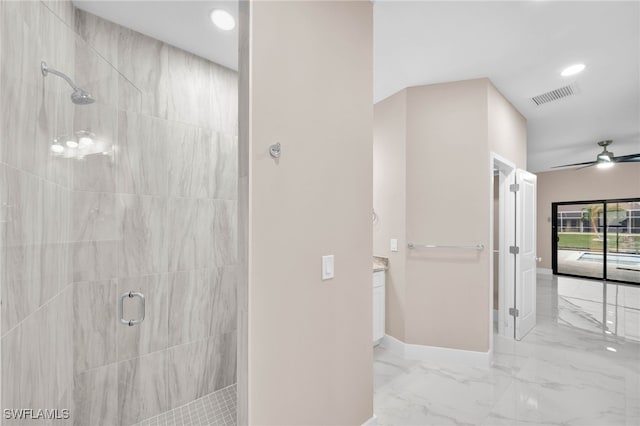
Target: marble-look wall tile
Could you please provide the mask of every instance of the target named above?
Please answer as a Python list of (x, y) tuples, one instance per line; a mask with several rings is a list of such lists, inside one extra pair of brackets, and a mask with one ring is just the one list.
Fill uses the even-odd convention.
[(169, 408), (177, 407), (195, 399), (235, 383), (236, 357), (236, 344), (235, 331), (191, 343), (174, 347), (169, 350), (168, 361), (168, 394)]
[(79, 9), (75, 9), (75, 30), (79, 36), (103, 58), (117, 69), (117, 50), (120, 26), (116, 24)]
[[(34, 164), (32, 172), (43, 178), (67, 188), (71, 186), (73, 177), (73, 164), (69, 159), (56, 155), (51, 151), (51, 147), (56, 139), (61, 139), (64, 144), (65, 136), (71, 134), (73, 127), (73, 104), (68, 100), (68, 92), (56, 92), (43, 87), (36, 98), (37, 102), (34, 143), (30, 150), (27, 143), (21, 153), (31, 155)], [(26, 162), (22, 161), (23, 168)]]
[(67, 253), (66, 241), (67, 237), (66, 226), (61, 222), (68, 214), (69, 200), (67, 191), (59, 187), (0, 163), (0, 203), (2, 207), (2, 217), (3, 237), (1, 242), (2, 252), (1, 266), (3, 273), (1, 291), (4, 302), (2, 313), (2, 330), (5, 332), (32, 313), (58, 292), (68, 282)]
[(215, 313), (216, 317), (213, 329), (216, 334), (226, 334), (237, 329), (237, 312), (238, 306), (237, 295), (238, 273), (238, 268), (235, 264), (234, 266), (228, 266), (216, 269), (222, 274), (219, 280), (220, 285), (214, 287), (214, 301), (210, 309)]
[[(92, 141), (87, 149), (96, 153), (85, 156), (81, 159), (72, 161), (74, 168), (74, 189), (79, 190), (92, 191), (115, 192), (115, 166), (113, 152), (117, 144), (118, 130), (117, 98), (118, 74), (111, 64), (97, 54), (91, 46), (78, 36), (75, 41), (75, 66), (76, 84), (91, 94), (95, 99), (95, 103), (87, 105), (78, 105), (74, 107), (74, 120), (72, 134), (81, 144), (78, 150), (81, 156), (82, 142), (79, 138), (79, 132), (88, 133)], [(99, 152), (111, 153), (104, 156)]]
[(210, 107), (211, 103), (210, 99), (214, 94), (214, 90), (209, 84), (210, 62), (183, 50), (173, 47), (168, 48), (168, 96), (167, 119), (196, 126), (217, 129), (221, 124), (215, 121), (216, 117), (212, 115)]
[[(122, 279), (118, 280), (118, 298), (121, 294), (131, 291), (141, 292), (145, 297), (145, 318), (143, 322), (134, 326), (129, 326), (118, 323), (117, 330), (118, 361), (134, 358), (167, 348), (168, 334), (167, 296), (168, 288), (168, 275), (151, 275), (142, 277)], [(123, 311), (125, 319), (135, 319), (140, 317), (140, 302), (138, 298), (126, 298)]]
[(117, 61), (119, 71), (137, 91), (132, 91), (131, 85), (119, 84), (118, 89), (118, 102), (119, 108), (129, 111), (133, 111), (160, 118), (167, 118), (167, 96), (168, 92), (167, 79), (168, 50), (169, 46), (159, 41), (130, 30), (121, 27), (118, 42), (118, 57)]
[(118, 258), (118, 274), (120, 278), (167, 272), (168, 257), (167, 218), (167, 202), (165, 198), (145, 196), (125, 195), (118, 195), (123, 213), (122, 226), (123, 236)]
[(116, 293), (117, 283), (113, 280), (109, 281), (78, 283), (73, 284), (74, 292), (73, 322), (74, 342), (74, 357), (76, 374), (90, 369), (106, 365), (116, 361), (116, 327), (117, 323), (116, 312), (118, 299)]
[(238, 175), (238, 137), (228, 134), (218, 133), (218, 138), (211, 151), (211, 156), (209, 182), (209, 194), (210, 198), (229, 200), (237, 200), (238, 188), (237, 189)]
[(212, 151), (217, 144), (217, 135), (210, 130), (179, 123), (173, 122), (172, 126), (171, 137), (168, 144), (169, 160), (169, 192), (171, 196), (196, 198), (205, 198), (209, 195), (210, 175), (213, 171), (211, 167), (211, 159)]
[(42, 3), (54, 13), (60, 20), (66, 24), (71, 28), (74, 28), (75, 9), (70, 0), (42, 0)]
[(229, 332), (235, 330), (236, 322), (236, 272), (234, 266), (225, 268), (204, 269), (178, 272), (170, 274), (169, 285), (169, 345), (173, 346)]
[[(72, 385), (67, 388), (59, 395), (58, 402), (55, 407), (60, 407), (59, 410), (68, 409), (71, 416), (76, 412), (75, 400), (74, 395), (74, 384), (70, 384)], [(51, 426), (73, 426), (74, 422), (73, 418), (70, 417), (66, 419), (63, 418), (53, 419), (49, 422)]]
[(118, 253), (122, 243), (118, 240), (104, 241), (82, 241), (69, 243), (69, 268), (72, 282), (107, 280), (117, 277)]
[(248, 225), (249, 203), (249, 182), (248, 177), (240, 177), (238, 180), (238, 188), (237, 219), (237, 254), (238, 256), (237, 263), (241, 265), (246, 265), (248, 261)]
[[(77, 37), (72, 24), (71, 26), (43, 4), (41, 2), (37, 8), (37, 13), (24, 18), (32, 30), (30, 36), (36, 38), (38, 45), (38, 50), (28, 54), (35, 54), (34, 60), (38, 62), (44, 60), (51, 66), (73, 76), (74, 72), (75, 56), (75, 48), (74, 44)], [(67, 83), (56, 77), (51, 77), (43, 78), (39, 74), (39, 79), (42, 83), (47, 82), (48, 87), (64, 95), (58, 98), (63, 101), (68, 101), (71, 92)]]
[[(72, 164), (68, 160), (52, 155), (50, 148), (55, 138), (73, 133), (73, 115), (74, 105), (70, 100), (71, 89), (65, 81), (53, 75), (46, 76), (38, 75), (35, 81), (37, 85), (35, 136), (33, 148), (25, 145), (26, 152), (23, 156), (32, 158), (31, 162), (35, 165), (33, 173), (64, 186), (70, 186), (72, 178), (71, 169)], [(41, 5), (38, 9), (39, 15), (34, 17), (30, 27), (34, 30), (32, 36), (37, 38), (38, 49), (33, 62), (45, 61), (49, 66), (60, 70), (73, 76), (75, 65), (75, 33), (45, 6)], [(22, 167), (26, 169), (30, 165), (23, 160)]]
[(237, 201), (214, 200), (214, 213), (212, 227), (213, 237), (212, 235), (213, 245), (213, 264), (217, 266), (235, 264), (237, 261)]
[(2, 316), (2, 333), (6, 332), (30, 315), (52, 298), (70, 282), (67, 265), (68, 251), (66, 242), (58, 244), (52, 244), (6, 247), (1, 248), (3, 258), (0, 264), (4, 273), (1, 289), (3, 303)]
[(163, 412), (168, 409), (167, 396), (167, 381), (166, 377), (167, 361), (167, 351), (160, 351), (142, 357), (120, 362), (118, 364), (118, 424), (130, 425)]
[[(21, 325), (2, 337), (2, 408), (8, 408), (57, 407), (61, 396), (70, 391), (73, 384), (73, 345), (70, 327), (60, 327), (60, 324), (69, 324), (73, 322), (72, 309), (72, 293), (66, 290), (25, 320)], [(20, 424), (17, 422), (12, 423), (6, 420), (4, 424)]]
[(117, 373), (117, 365), (116, 363), (87, 371), (76, 376), (74, 394), (75, 409), (72, 413), (73, 424), (76, 426), (117, 426), (117, 394), (118, 390)]
[(70, 232), (71, 241), (120, 241), (122, 238), (122, 225), (123, 210), (116, 195), (112, 193), (84, 192), (77, 191), (72, 194), (72, 220)]
[(42, 205), (46, 213), (42, 215), (42, 222), (43, 230), (42, 243), (59, 243), (69, 241), (69, 222), (71, 203), (71, 194), (70, 190), (48, 181), (42, 181), (42, 188), (43, 198)]
[(8, 216), (5, 226), (6, 230), (6, 245), (14, 246), (38, 244), (42, 242), (43, 234), (43, 184), (41, 180), (30, 174), (6, 167), (7, 190), (6, 197)]
[[(74, 122), (72, 139), (82, 143), (79, 137), (83, 134), (88, 134), (91, 141), (89, 149), (92, 154), (69, 160), (73, 166), (74, 182), (74, 189), (82, 191), (115, 192), (116, 182), (116, 170), (113, 151), (117, 143), (118, 132), (117, 127), (118, 121), (117, 110), (113, 107), (96, 102), (93, 104), (74, 107)], [(80, 152), (82, 144), (78, 149)], [(106, 152), (108, 155), (101, 154)]]
[[(95, 51), (95, 49), (80, 36), (76, 36), (75, 41), (75, 68), (74, 72), (76, 84), (83, 89), (92, 94), (98, 104), (115, 108), (117, 108), (118, 104), (117, 88), (118, 84), (118, 73), (111, 63), (106, 60)], [(89, 105), (82, 105), (77, 109), (86, 109), (94, 104)]]
[(213, 123), (212, 127), (229, 136), (238, 136), (238, 74), (234, 71), (218, 65), (209, 65), (209, 85), (213, 90), (213, 94), (208, 98), (210, 103), (209, 110), (214, 119), (207, 119), (208, 123)]
[(168, 85), (169, 91), (167, 116), (169, 119), (205, 128), (215, 129), (223, 133), (231, 135), (237, 135), (238, 128), (237, 111), (237, 73), (178, 48), (170, 47), (168, 54), (169, 81)]
[(142, 112), (143, 108), (142, 108), (143, 92), (124, 76), (120, 74), (118, 78), (118, 106), (119, 110), (138, 113)]
[(167, 195), (169, 177), (168, 170), (168, 146), (176, 145), (177, 141), (171, 140), (169, 126), (167, 121), (131, 112), (120, 111), (118, 118), (119, 127), (117, 161), (118, 165), (117, 182), (117, 192), (124, 193), (146, 195)]
[(15, 78), (9, 76), (3, 71), (0, 83), (0, 91), (4, 99), (0, 104), (0, 135), (2, 142), (0, 146), (0, 161), (15, 167), (20, 167), (22, 160), (23, 151), (29, 151), (19, 144), (23, 141), (32, 142), (35, 138), (36, 111), (33, 101), (36, 97), (36, 86), (18, 82)]
[(38, 26), (39, 6), (36, 2), (5, 1), (2, 25), (0, 27), (4, 35), (0, 49), (3, 57), (2, 70), (5, 77), (13, 77), (16, 81), (34, 84), (42, 78), (40, 70), (40, 61), (38, 48), (37, 31), (33, 30)]
[(212, 265), (213, 242), (211, 228), (211, 224), (214, 213), (212, 201), (207, 199), (171, 198), (169, 202), (168, 214), (169, 216), (168, 227), (169, 251), (169, 270), (173, 271), (203, 268)]

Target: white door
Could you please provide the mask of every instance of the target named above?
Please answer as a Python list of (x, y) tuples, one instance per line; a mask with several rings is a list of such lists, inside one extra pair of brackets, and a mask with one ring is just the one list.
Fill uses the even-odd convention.
[(517, 313), (515, 317), (515, 338), (520, 341), (525, 335), (535, 327), (536, 323), (536, 176), (523, 170), (516, 170), (516, 183), (518, 187), (516, 194), (516, 245), (519, 251), (516, 257), (515, 307)]

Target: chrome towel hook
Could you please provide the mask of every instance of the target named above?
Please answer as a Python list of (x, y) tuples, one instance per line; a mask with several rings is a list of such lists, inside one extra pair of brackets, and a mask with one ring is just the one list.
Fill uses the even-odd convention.
[(270, 146), (269, 151), (272, 158), (279, 158), (281, 154), (281, 144), (279, 143), (277, 143)]

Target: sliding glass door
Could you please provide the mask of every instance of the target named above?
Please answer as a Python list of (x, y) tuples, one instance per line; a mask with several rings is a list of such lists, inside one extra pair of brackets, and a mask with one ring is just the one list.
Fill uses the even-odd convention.
[(640, 199), (632, 201), (607, 203), (607, 230), (608, 234), (606, 252), (607, 252), (606, 275), (608, 280), (628, 282), (639, 284), (640, 280)]
[(552, 203), (553, 230), (553, 270), (554, 274), (584, 277), (636, 284), (640, 284), (640, 199), (628, 199), (624, 200), (608, 200)]

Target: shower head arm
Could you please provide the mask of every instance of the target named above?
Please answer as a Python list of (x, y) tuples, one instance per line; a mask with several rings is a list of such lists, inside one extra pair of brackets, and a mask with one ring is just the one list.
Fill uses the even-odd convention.
[(49, 67), (45, 61), (41, 61), (41, 71), (44, 77), (45, 76), (46, 76), (50, 73), (62, 78), (71, 86), (74, 91), (75, 91), (79, 90), (78, 86), (76, 86), (74, 82), (65, 74), (50, 67)]

